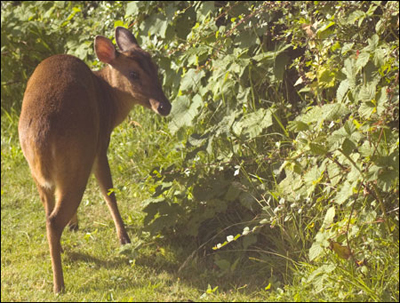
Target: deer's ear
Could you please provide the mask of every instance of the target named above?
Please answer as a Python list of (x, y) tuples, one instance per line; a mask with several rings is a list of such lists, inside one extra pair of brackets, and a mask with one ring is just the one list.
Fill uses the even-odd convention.
[(121, 51), (126, 51), (130, 49), (140, 47), (136, 39), (130, 31), (125, 28), (121, 27), (117, 27), (115, 31), (115, 36), (116, 42), (118, 46)]
[(104, 63), (110, 64), (115, 60), (116, 56), (117, 56), (115, 47), (109, 39), (105, 37), (101, 36), (96, 36), (94, 46), (95, 52), (100, 61)]

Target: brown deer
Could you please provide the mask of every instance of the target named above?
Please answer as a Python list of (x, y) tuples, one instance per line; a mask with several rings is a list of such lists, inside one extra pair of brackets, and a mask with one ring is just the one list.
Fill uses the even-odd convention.
[(134, 36), (125, 28), (117, 27), (115, 33), (116, 41), (120, 51), (118, 51), (109, 39), (102, 36), (95, 36), (94, 46), (95, 52), (100, 61), (108, 65), (100, 71), (91, 71), (83, 61), (71, 55), (57, 55), (47, 58), (38, 65), (28, 82), (23, 101), (19, 124), (19, 137), (23, 153), (29, 165), (46, 212), (46, 225), (53, 270), (54, 293), (58, 293), (64, 289), (64, 283), (61, 259), (61, 248), (60, 239), (64, 228), (68, 223), (71, 229), (76, 229), (78, 225), (76, 213), (86, 187), (90, 175), (93, 171), (112, 215), (121, 244), (131, 243), (118, 209), (114, 193), (108, 193), (113, 186), (107, 154), (111, 131), (126, 118), (135, 103), (150, 108), (162, 116), (168, 115), (171, 109), (171, 104), (164, 94), (158, 78), (156, 65), (152, 63), (150, 55), (139, 46)]

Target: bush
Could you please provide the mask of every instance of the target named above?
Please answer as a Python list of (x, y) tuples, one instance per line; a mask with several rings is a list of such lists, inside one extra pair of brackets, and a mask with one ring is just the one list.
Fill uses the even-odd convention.
[[(170, 120), (159, 122), (167, 136), (152, 147), (169, 146), (163, 155), (152, 156), (153, 168), (144, 177), (143, 185), (153, 196), (143, 202), (144, 230), (175, 243), (180, 239), (196, 239), (197, 252), (203, 251), (210, 256), (220, 275), (233, 274), (244, 269), (258, 273), (269, 281), (266, 289), (277, 289), (277, 299), (320, 300), (398, 300), (398, 246), (399, 126), (398, 73), (399, 57), (398, 22), (399, 10), (397, 2), (127, 2), (44, 2), (37, 4), (26, 2), (2, 2), (2, 85), (2, 113), (19, 107), (26, 79), (39, 61), (53, 53), (68, 52), (87, 60), (93, 58), (92, 36), (106, 30), (111, 38), (113, 26), (130, 26), (144, 47), (152, 52), (163, 75), (163, 86), (174, 102)], [(134, 159), (148, 161), (145, 153), (138, 153)], [(193, 258), (188, 258), (181, 268), (185, 268)]]

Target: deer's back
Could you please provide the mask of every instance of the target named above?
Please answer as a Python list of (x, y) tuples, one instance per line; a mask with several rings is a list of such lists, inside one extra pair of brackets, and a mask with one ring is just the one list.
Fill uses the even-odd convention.
[(35, 70), (28, 82), (24, 97), (19, 124), (19, 133), (22, 149), (31, 167), (32, 171), (38, 174), (37, 179), (51, 179), (50, 172), (51, 168), (64, 165), (61, 169), (65, 171), (78, 159), (92, 161), (98, 147), (99, 133), (99, 95), (99, 84), (95, 75), (84, 62), (77, 58), (69, 55), (57, 55), (48, 58), (41, 62)]

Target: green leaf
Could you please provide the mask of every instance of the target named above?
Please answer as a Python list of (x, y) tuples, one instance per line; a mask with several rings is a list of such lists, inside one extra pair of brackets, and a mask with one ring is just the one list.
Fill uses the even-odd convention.
[(301, 131), (305, 131), (310, 129), (309, 125), (301, 121), (289, 121), (288, 130), (293, 131), (297, 131), (297, 132)]
[(354, 42), (350, 42), (352, 43), (345, 43), (342, 48), (341, 50), (341, 54), (344, 55), (354, 47)]
[(343, 128), (345, 130), (346, 134), (350, 136), (356, 131), (356, 127), (355, 126), (352, 122), (353, 121), (347, 120), (344, 125)]
[(200, 80), (205, 76), (205, 72), (202, 70), (193, 69), (189, 69), (186, 74), (182, 77), (181, 81), (180, 90), (185, 91), (189, 90), (194, 89), (200, 86)]
[(252, 46), (256, 40), (257, 38), (256, 33), (255, 35), (254, 31), (248, 31), (244, 33), (235, 37), (234, 42), (235, 44), (239, 44), (240, 48), (248, 48)]
[(256, 243), (257, 243), (257, 235), (255, 234), (250, 234), (245, 237), (241, 238), (243, 239), (242, 241), (243, 249), (248, 249), (249, 247), (250, 246)]
[(387, 91), (387, 87), (382, 87), (381, 91), (378, 93), (377, 100), (377, 105), (376, 110), (377, 108), (377, 114), (380, 115), (383, 113), (386, 107), (385, 106), (388, 100)]
[(383, 66), (385, 64), (385, 60), (387, 60), (387, 50), (385, 49), (377, 49), (374, 54), (373, 61), (374, 65), (378, 67), (381, 66)]
[(398, 177), (399, 179), (398, 171), (396, 171), (392, 169), (387, 168), (383, 168), (379, 174), (378, 183), (379, 188), (380, 188), (385, 192), (389, 192), (391, 188), (392, 184), (396, 184), (396, 179), (398, 185)]
[(353, 183), (351, 183), (347, 181), (345, 181), (345, 182), (338, 193), (336, 194), (335, 198), (335, 202), (340, 205), (344, 203), (347, 200), (353, 195)]
[(327, 68), (321, 68), (318, 72), (318, 84), (324, 87), (324, 88), (333, 87), (335, 84), (335, 73), (331, 70)]
[(334, 162), (331, 162), (327, 167), (329, 178), (331, 182), (331, 186), (336, 186), (341, 179), (343, 174), (340, 166)]
[(309, 144), (311, 152), (316, 155), (325, 155), (327, 152), (327, 150), (324, 145), (320, 144), (312, 143)]
[(347, 58), (344, 62), (344, 67), (342, 68), (342, 72), (346, 75), (348, 80), (349, 80), (349, 84), (350, 88), (354, 88), (356, 85), (356, 70), (354, 62), (356, 60), (349, 58)]
[(327, 121), (333, 121), (346, 115), (347, 115), (350, 111), (345, 104), (338, 103), (335, 103), (331, 104), (327, 104), (322, 106), (321, 110), (323, 114), (322, 116), (322, 120)]
[(242, 205), (248, 209), (252, 211), (255, 205), (256, 200), (255, 199), (250, 193), (242, 191), (240, 195), (239, 196), (239, 200), (241, 204)]
[(379, 36), (375, 34), (370, 38), (368, 39), (368, 43), (369, 45), (362, 50), (365, 51), (373, 52), (377, 49), (379, 41)]
[(241, 188), (240, 190), (239, 186), (235, 185), (235, 183), (234, 183), (229, 186), (228, 190), (225, 195), (225, 199), (228, 201), (233, 201), (238, 197), (241, 192)]
[(230, 270), (231, 263), (227, 260), (224, 259), (214, 260), (215, 263), (221, 270), (226, 271)]
[(324, 228), (328, 228), (333, 222), (335, 215), (335, 207), (333, 206), (331, 207), (330, 207), (326, 213), (324, 220), (323, 225)]
[(365, 16), (365, 12), (364, 12), (360, 10), (355, 10), (354, 12), (350, 13), (347, 19), (347, 23), (349, 24), (353, 24), (361, 18)]
[(323, 254), (324, 250), (324, 249), (319, 242), (314, 242), (311, 247), (309, 251), (309, 257), (310, 261), (312, 261), (318, 257)]
[(368, 52), (361, 52), (358, 57), (356, 62), (357, 72), (362, 68), (368, 63), (370, 57), (370, 53)]
[(320, 120), (323, 113), (323, 111), (321, 107), (317, 106), (313, 106), (306, 114), (304, 114), (299, 118), (301, 122), (308, 123), (316, 122)]
[(245, 137), (245, 139), (252, 139), (260, 135), (263, 130), (267, 128), (273, 124), (272, 115), (271, 111), (266, 109), (258, 109), (257, 111), (246, 115), (238, 122), (233, 125), (233, 130), (237, 135), (241, 135)]
[(346, 155), (350, 155), (350, 154), (357, 146), (353, 141), (347, 138), (346, 138), (343, 143), (342, 146), (343, 153)]
[(343, 99), (347, 92), (349, 88), (349, 80), (347, 79), (343, 81), (342, 81), (339, 86), (336, 93), (336, 97), (338, 102), (342, 102)]
[(276, 57), (273, 72), (274, 70), (274, 74), (277, 80), (281, 81), (283, 80), (283, 76), (286, 69), (286, 66), (289, 60), (289, 56), (287, 54), (283, 53), (281, 54), (280, 54)]
[(359, 113), (361, 117), (369, 119), (372, 114), (376, 112), (376, 108), (374, 103), (370, 102), (363, 102), (360, 107), (359, 106), (358, 113)]
[(321, 27), (317, 30), (318, 37), (323, 39), (326, 36), (321, 34), (323, 33), (328, 30), (328, 29), (336, 24), (336, 23), (332, 21), (329, 21), (327, 22)]
[(175, 101), (171, 111), (171, 115), (172, 119), (169, 124), (169, 129), (173, 134), (177, 132), (181, 127), (186, 126), (191, 126), (194, 118), (198, 114), (199, 108), (202, 104), (202, 100), (201, 96), (197, 95), (191, 100), (186, 96), (181, 96), (177, 97)]
[(375, 98), (376, 90), (376, 83), (367, 83), (369, 84), (365, 85), (362, 86), (358, 95), (359, 100), (364, 101), (370, 101)]
[(132, 1), (128, 3), (126, 7), (126, 16), (136, 16), (140, 11), (139, 3), (135, 1)]

